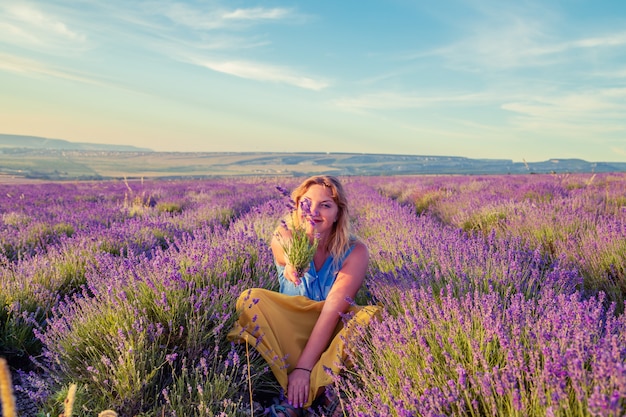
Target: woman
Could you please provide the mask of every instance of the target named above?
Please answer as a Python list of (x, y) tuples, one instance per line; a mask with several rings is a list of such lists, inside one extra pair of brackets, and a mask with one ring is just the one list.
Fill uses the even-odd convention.
[[(247, 291), (240, 296), (237, 306), (241, 313), (238, 323), (228, 336), (232, 339), (242, 339), (253, 345), (268, 362), (279, 383), (286, 392), (286, 401), (271, 407), (271, 415), (278, 417), (294, 417), (303, 415), (303, 410), (311, 406), (314, 400), (327, 406), (327, 412), (336, 405), (336, 398), (325, 398), (325, 387), (333, 381), (327, 370), (337, 372), (344, 357), (345, 344), (355, 323), (366, 323), (377, 312), (374, 306), (360, 307), (351, 304), (363, 282), (368, 266), (369, 255), (366, 245), (351, 235), (347, 199), (343, 187), (336, 178), (329, 176), (314, 176), (301, 183), (291, 194), (298, 216), (307, 226), (307, 235), (319, 242), (308, 271), (301, 276), (288, 261), (283, 244), (291, 238), (291, 232), (282, 226), (277, 229), (271, 243), (279, 278), (280, 293), (257, 288)], [(344, 328), (345, 313), (354, 315)], [(309, 213), (302, 213), (303, 201)]]

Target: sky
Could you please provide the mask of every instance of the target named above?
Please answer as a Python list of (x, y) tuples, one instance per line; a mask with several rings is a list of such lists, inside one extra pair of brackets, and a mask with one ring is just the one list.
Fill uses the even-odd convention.
[(146, 0), (0, 0), (0, 133), (37, 136), (80, 142), (138, 146), (162, 152), (338, 152), (454, 156), (522, 161), (575, 158), (591, 161), (626, 161), (626, 0), (387, 0), (246, 1), (232, 0)]

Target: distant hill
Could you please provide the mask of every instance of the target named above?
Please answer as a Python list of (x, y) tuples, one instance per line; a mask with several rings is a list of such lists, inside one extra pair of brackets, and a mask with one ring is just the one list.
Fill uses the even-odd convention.
[(0, 149), (5, 148), (51, 149), (60, 150), (111, 151), (131, 151), (152, 152), (152, 150), (147, 148), (140, 148), (132, 146), (120, 145), (96, 144), (88, 143), (72, 142), (60, 139), (54, 139), (32, 136), (0, 134)]
[(24, 136), (0, 135), (0, 177), (42, 179), (49, 180), (143, 178), (161, 178), (165, 179), (228, 176), (304, 176), (316, 174), (347, 175), (369, 175), (518, 174), (604, 172), (626, 172), (626, 163), (590, 162), (579, 159), (552, 159), (540, 162), (516, 162), (505, 159), (473, 159), (464, 157), (345, 153), (190, 152), (158, 152), (134, 147), (75, 143), (66, 141)]

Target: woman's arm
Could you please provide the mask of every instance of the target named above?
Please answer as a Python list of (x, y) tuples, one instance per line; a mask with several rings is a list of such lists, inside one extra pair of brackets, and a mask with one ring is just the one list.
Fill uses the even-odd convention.
[[(368, 251), (365, 245), (359, 242), (345, 260), (327, 297), (325, 303), (308, 341), (298, 361), (297, 368), (312, 369), (319, 359), (323, 351), (327, 348), (335, 328), (340, 319), (342, 314), (346, 312), (350, 304), (346, 299), (354, 299), (363, 282), (368, 267), (369, 257)], [(306, 403), (308, 399), (309, 380), (310, 374), (304, 371), (296, 370), (289, 375), (288, 399), (291, 404), (298, 405)]]

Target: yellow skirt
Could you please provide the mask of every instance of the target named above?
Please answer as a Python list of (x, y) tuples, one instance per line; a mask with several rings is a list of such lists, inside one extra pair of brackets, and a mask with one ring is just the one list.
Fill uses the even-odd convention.
[[(241, 294), (237, 302), (237, 309), (240, 314), (238, 321), (228, 335), (228, 340), (239, 341), (246, 341), (258, 351), (267, 362), (281, 387), (286, 391), (288, 383), (288, 375), (296, 365), (321, 312), (325, 302), (311, 300), (304, 296), (292, 296), (260, 288), (254, 288)], [(311, 374), (309, 400), (305, 407), (309, 407), (317, 395), (319, 389), (332, 383), (332, 377), (327, 373), (327, 369), (336, 374), (346, 357), (347, 342), (356, 335), (354, 331), (356, 325), (365, 325), (379, 312), (379, 306), (351, 306), (347, 312), (353, 315), (344, 327), (343, 319), (339, 321), (329, 345), (313, 368)]]

